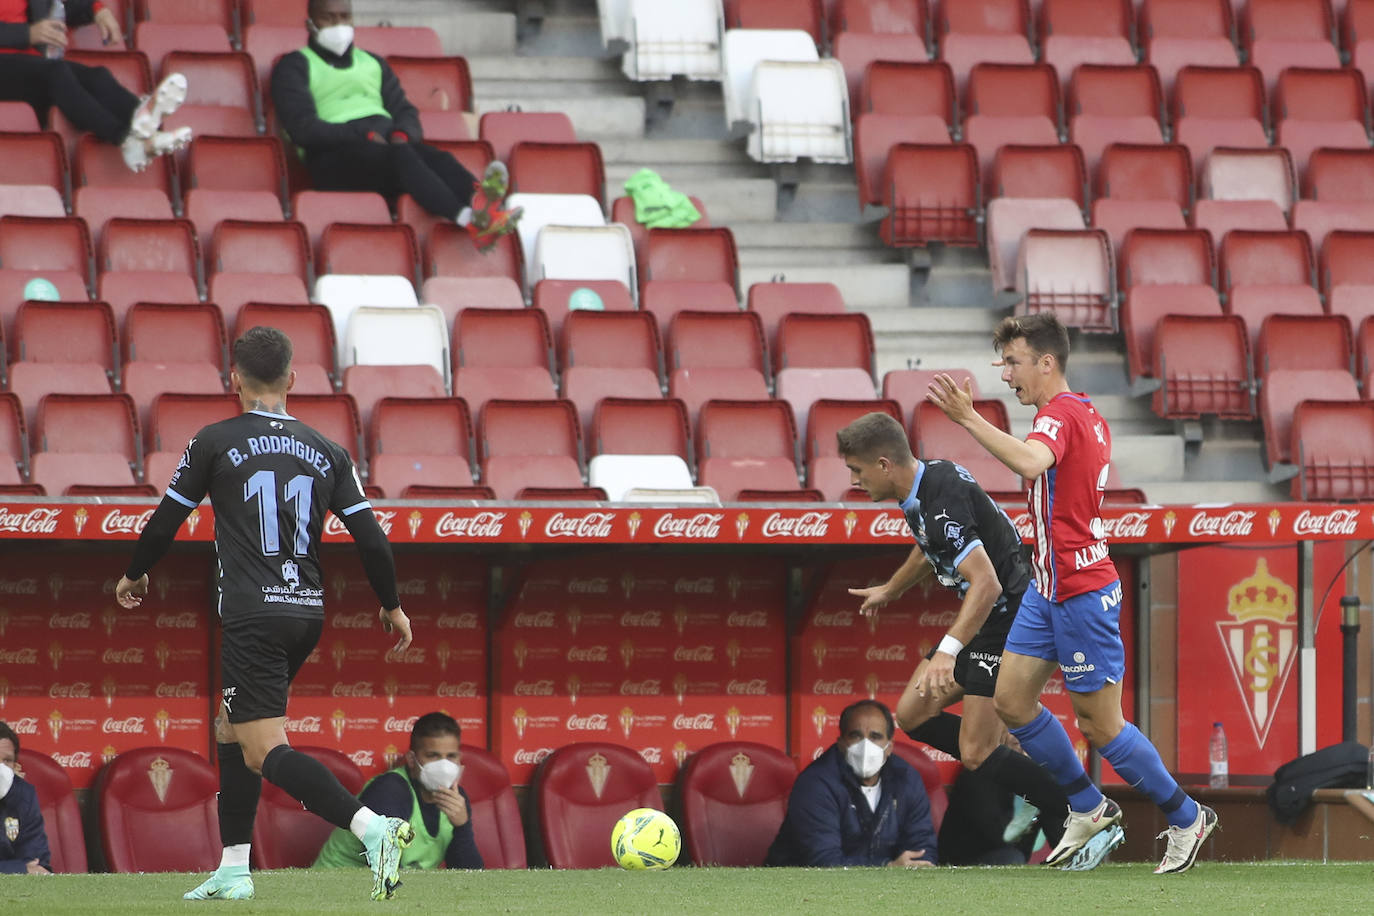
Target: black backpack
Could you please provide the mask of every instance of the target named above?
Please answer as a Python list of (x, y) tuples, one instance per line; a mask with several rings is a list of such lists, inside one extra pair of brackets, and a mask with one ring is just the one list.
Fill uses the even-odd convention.
[(1276, 819), (1283, 824), (1293, 824), (1310, 803), (1313, 792), (1319, 788), (1361, 788), (1365, 786), (1369, 748), (1356, 742), (1342, 742), (1294, 759), (1282, 765), (1275, 771), (1273, 784), (1268, 787), (1267, 793), (1269, 805)]

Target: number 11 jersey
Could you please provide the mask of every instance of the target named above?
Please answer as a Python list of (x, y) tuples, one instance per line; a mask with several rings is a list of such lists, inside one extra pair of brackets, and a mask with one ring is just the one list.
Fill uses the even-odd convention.
[(259, 617), (323, 618), (324, 589), (317, 551), (327, 509), (342, 518), (371, 508), (347, 450), (291, 416), (252, 410), (203, 428), (189, 443), (167, 489), (168, 497), (194, 508), (208, 492), (214, 510), (220, 617), (237, 621)]

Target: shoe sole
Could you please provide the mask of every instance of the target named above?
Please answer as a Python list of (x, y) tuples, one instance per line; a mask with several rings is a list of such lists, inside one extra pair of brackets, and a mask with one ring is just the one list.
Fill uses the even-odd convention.
[(1111, 852), (1123, 844), (1125, 837), (1124, 831), (1119, 824), (1114, 824), (1108, 830), (1098, 832), (1084, 845), (1069, 863), (1060, 869), (1067, 871), (1086, 871), (1094, 869), (1103, 863)]
[(1098, 835), (1114, 826), (1119, 826), (1122, 819), (1122, 813), (1118, 806), (1114, 816), (1106, 818), (1099, 822), (1102, 826), (1080, 844), (1066, 850), (1057, 856), (1053, 854), (1045, 860), (1044, 865), (1051, 867), (1060, 867), (1065, 865)]
[(396, 843), (394, 849), (394, 861), (387, 861), (388, 853), (392, 852), (392, 848), (384, 844), (382, 853), (383, 859), (378, 868), (374, 872), (374, 882), (371, 897), (375, 900), (390, 899), (400, 885), (399, 876), (400, 852), (409, 846), (414, 837), (414, 830), (410, 823), (403, 821), (396, 829)]
[(132, 126), (142, 136), (149, 137), (160, 129), (163, 120), (181, 107), (188, 95), (188, 90), (184, 76), (177, 74), (171, 74), (159, 83), (150, 97), (151, 105), (145, 114), (136, 110)]
[(1219, 819), (1211, 809), (1206, 809), (1213, 814), (1210, 825), (1204, 815), (1204, 824), (1203, 835), (1198, 838), (1185, 862), (1176, 868), (1168, 870), (1155, 870), (1154, 874), (1176, 874), (1181, 873), (1189, 869), (1195, 864), (1196, 858), (1201, 848), (1219, 824)]

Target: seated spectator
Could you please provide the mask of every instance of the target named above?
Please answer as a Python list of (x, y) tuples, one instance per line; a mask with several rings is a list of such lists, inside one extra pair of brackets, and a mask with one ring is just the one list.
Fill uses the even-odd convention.
[(20, 744), (18, 736), (6, 723), (0, 721), (0, 825), (4, 826), (0, 838), (0, 874), (51, 874), (50, 852), (40, 808), (34, 788), (16, 772)]
[(307, 26), (310, 36), (307, 46), (282, 57), (271, 73), (271, 93), (278, 121), (302, 157), (317, 191), (374, 191), (391, 197), (407, 192), (431, 215), (466, 226), (483, 249), (491, 246), (497, 236), (513, 231), (521, 212), (500, 209), (509, 182), (505, 164), (493, 162), (480, 183), (450, 154), (424, 143), (418, 112), (407, 98), (397, 77), (385, 60), (353, 45), (352, 0), (309, 0)]
[(889, 708), (876, 700), (861, 700), (847, 707), (840, 716), (838, 740), (800, 773), (789, 796), (786, 817), (768, 853), (767, 866), (883, 866), (916, 867), (936, 865), (938, 856), (928, 797), (918, 772), (891, 751), (895, 725)]
[(106, 44), (124, 40), (117, 17), (98, 0), (67, 0), (64, 19), (52, 18), (52, 0), (0, 0), (0, 100), (26, 102), (34, 109), (40, 123), (46, 123), (48, 111), (55, 106), (77, 128), (90, 132), (106, 143), (120, 146), (126, 166), (141, 173), (153, 158), (185, 147), (191, 140), (191, 128), (183, 127), (167, 133), (161, 130), (163, 117), (175, 111), (187, 97), (187, 81), (181, 73), (168, 74), (152, 95), (141, 100), (117, 81), (106, 67), (91, 67), (61, 58), (68, 41), (68, 29), (94, 22)]
[[(459, 869), (483, 869), (483, 861), (476, 845), (467, 796), (459, 784), (461, 777), (460, 727), (455, 719), (439, 711), (420, 716), (412, 728), (410, 748), (401, 764), (367, 782), (358, 799), (375, 813), (410, 821), (416, 838), (401, 854), (401, 868), (430, 869), (443, 865)], [(350, 830), (338, 829), (330, 836), (315, 862), (315, 867), (367, 867), (362, 843)]]

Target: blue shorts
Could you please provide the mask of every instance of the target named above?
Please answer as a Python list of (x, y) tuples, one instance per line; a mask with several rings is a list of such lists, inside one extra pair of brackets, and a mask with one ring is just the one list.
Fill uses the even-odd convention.
[(1049, 602), (1038, 592), (1034, 583), (1027, 589), (1006, 640), (1005, 651), (1057, 662), (1063, 672), (1066, 689), (1078, 693), (1091, 693), (1110, 683), (1120, 683), (1124, 677), (1125, 657), (1119, 626), (1121, 586), (1119, 581), (1101, 589), (1077, 595), (1062, 602)]

